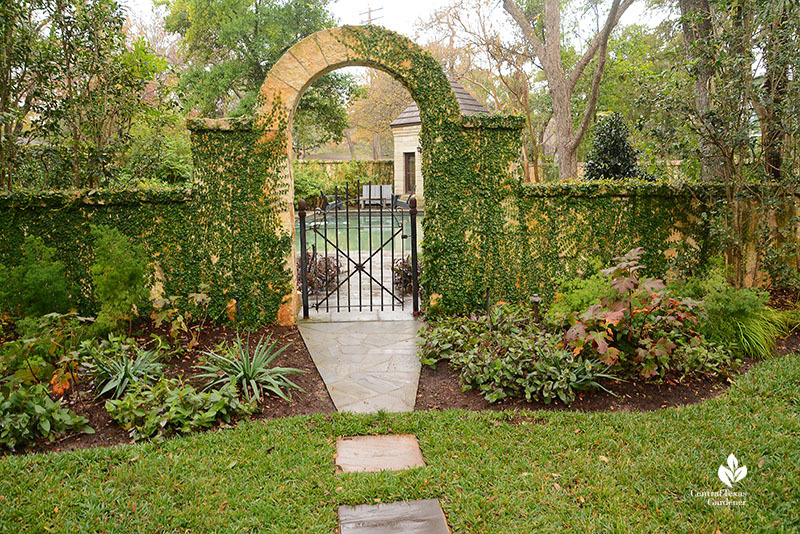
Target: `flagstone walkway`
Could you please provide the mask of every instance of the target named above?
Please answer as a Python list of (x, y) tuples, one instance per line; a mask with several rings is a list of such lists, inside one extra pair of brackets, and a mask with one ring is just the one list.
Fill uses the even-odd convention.
[[(338, 322), (333, 318), (299, 321), (298, 326), (304, 341), (338, 411), (372, 413), (381, 410), (396, 412), (414, 411), (420, 368), (417, 352), (417, 334), (423, 324), (418, 321), (395, 317), (403, 320), (377, 320), (380, 316), (364, 316), (360, 322), (350, 315), (350, 321)], [(339, 506), (339, 533), (344, 534), (450, 534), (446, 517), (437, 499)], [(334, 462), (339, 473), (344, 477), (351, 473), (424, 468), (425, 464), (417, 439), (414, 435), (342, 436), (337, 441)]]
[(372, 413), (382, 410), (392, 412), (405, 412), (414, 410), (420, 370), (420, 364), (417, 354), (417, 333), (423, 325), (420, 321), (409, 320), (328, 322), (307, 320), (298, 322), (298, 327), (314, 362), (338, 411), (361, 413)]

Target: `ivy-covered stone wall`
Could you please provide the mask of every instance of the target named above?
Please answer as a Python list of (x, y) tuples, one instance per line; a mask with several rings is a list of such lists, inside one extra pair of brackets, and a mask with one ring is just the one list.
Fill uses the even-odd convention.
[[(263, 85), (256, 119), (190, 120), (195, 174), (191, 190), (138, 193), (91, 193), (0, 196), (0, 263), (16, 264), (24, 235), (37, 234), (57, 249), (76, 288), (76, 299), (83, 310), (92, 310), (89, 267), (92, 261), (89, 225), (111, 224), (145, 246), (154, 264), (156, 286), (169, 295), (186, 295), (208, 284), (213, 316), (222, 313), (238, 300), (244, 322), (293, 324), (297, 310), (291, 156), (291, 119), (302, 92), (321, 75), (344, 66), (370, 66), (389, 72), (407, 87), (420, 108), (422, 120), (420, 139), (426, 196), (422, 253), (424, 268), (422, 283), (428, 309), (459, 313), (484, 306), (487, 288), (492, 300), (526, 300), (536, 293), (548, 298), (556, 291), (558, 279), (581, 273), (594, 259), (602, 263), (639, 245), (645, 249), (644, 261), (656, 273), (697, 268), (718, 251), (703, 215), (723, 200), (722, 191), (715, 187), (588, 183), (525, 185), (511, 172), (520, 152), (522, 118), (484, 115), (461, 116), (455, 96), (437, 60), (406, 38), (379, 27), (341, 27), (313, 34), (292, 47), (276, 64)], [(763, 235), (753, 231), (745, 248), (754, 251)], [(759, 282), (757, 258), (751, 281)], [(795, 230), (798, 213), (788, 214)]]
[(721, 252), (713, 244), (708, 224), (702, 217), (709, 199), (719, 193), (716, 188), (700, 187), (672, 187), (660, 184), (584, 183), (521, 184), (513, 189), (513, 196), (507, 203), (507, 228), (508, 257), (515, 266), (516, 275), (512, 285), (505, 288), (509, 294), (523, 299), (537, 293), (548, 301), (558, 289), (558, 281), (571, 278), (611, 263), (612, 258), (639, 246), (644, 249), (643, 261), (651, 275), (661, 276), (667, 273), (683, 274), (695, 271), (706, 263), (711, 255)]
[(428, 304), (449, 311), (467, 311), (484, 305), (486, 288), (491, 286), (495, 295), (505, 293), (512, 267), (506, 248), (506, 217), (505, 200), (510, 193), (512, 163), (517, 159), (521, 145), (522, 118), (513, 117), (473, 115), (463, 117), (463, 122), (455, 126), (451, 135), (451, 144), (431, 154), (423, 142), (423, 156), (430, 155), (429, 168), (440, 169), (436, 174), (426, 174), (426, 194), (425, 217), (423, 221), (424, 239), (422, 244), (424, 263), (422, 286), (430, 299)]
[[(746, 269), (742, 282), (746, 286), (762, 287), (772, 283), (797, 285), (800, 262), (800, 197), (798, 193), (767, 185), (753, 185), (733, 199), (729, 198), (727, 188), (718, 184), (655, 183), (634, 181), (579, 182), (527, 184), (516, 178), (498, 182), (491, 180), (492, 171), (488, 175), (474, 178), (474, 185), (491, 184), (492, 189), (483, 192), (484, 206), (474, 212), (475, 228), (454, 224), (444, 227), (445, 211), (435, 218), (426, 217), (426, 224), (440, 228), (442, 235), (436, 235), (436, 245), (443, 248), (476, 239), (473, 232), (481, 231), (481, 246), (465, 247), (469, 251), (451, 264), (439, 265), (425, 273), (424, 282), (434, 291), (428, 304), (448, 312), (462, 312), (484, 307), (487, 289), (491, 301), (506, 300), (527, 302), (536, 294), (548, 303), (559, 288), (560, 283), (610, 264), (612, 259), (636, 247), (644, 248), (643, 261), (649, 275), (669, 278), (687, 276), (701, 272), (714, 256), (730, 260), (726, 246), (733, 244), (741, 252)], [(717, 217), (737, 212), (744, 218), (743, 242), (734, 244)], [(432, 263), (429, 251), (437, 254), (426, 241), (426, 267)], [(490, 133), (483, 129), (479, 135), (484, 138)], [(495, 205), (502, 205), (499, 215)]]
[(146, 245), (148, 253), (161, 272), (176, 273), (168, 279), (167, 288), (173, 292), (191, 284), (192, 275), (183, 274), (192, 269), (193, 260), (180, 245), (187, 240), (187, 222), (193, 218), (193, 194), (187, 189), (170, 189), (161, 191), (131, 192), (49, 192), (34, 194), (24, 192), (0, 195), (0, 264), (9, 267), (19, 263), (22, 243), (27, 235), (40, 236), (45, 244), (56, 249), (58, 259), (64, 262), (66, 274), (71, 286), (71, 300), (82, 313), (94, 312), (93, 293), (89, 269), (94, 260), (90, 226), (101, 224), (117, 227), (125, 234)]
[[(187, 122), (191, 131), (194, 166), (194, 192), (196, 200), (196, 210), (187, 241), (178, 246), (189, 246), (194, 257), (195, 279), (209, 285), (220, 301), (230, 303), (232, 298), (238, 300), (243, 320), (252, 323), (274, 323), (286, 295), (293, 291), (291, 273), (285, 261), (292, 251), (292, 234), (282, 229), (281, 216), (287, 209), (282, 201), (286, 186), (279, 171), (281, 158), (275, 141), (265, 140), (260, 129), (254, 126), (251, 118), (237, 119), (197, 119)], [(294, 317), (286, 317), (282, 321), (291, 323)]]
[(116, 227), (134, 241), (143, 244), (153, 267), (153, 290), (168, 296), (197, 292), (202, 284), (208, 284), (212, 316), (219, 316), (238, 299), (243, 321), (250, 324), (275, 322), (283, 297), (291, 290), (291, 278), (284, 261), (291, 248), (290, 237), (278, 227), (281, 193), (277, 175), (268, 173), (271, 150), (262, 144), (248, 120), (191, 121), (195, 174), (192, 188), (125, 192), (85, 192), (19, 193), (0, 195), (0, 264), (11, 266), (19, 261), (21, 243), (27, 235), (41, 236), (47, 245), (55, 248), (73, 288), (71, 299), (82, 313), (92, 313), (95, 309), (89, 268), (94, 260), (90, 229), (92, 225), (103, 224)]

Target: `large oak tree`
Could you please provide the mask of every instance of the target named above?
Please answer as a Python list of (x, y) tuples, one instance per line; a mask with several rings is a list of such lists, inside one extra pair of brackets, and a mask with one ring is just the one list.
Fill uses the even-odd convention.
[[(530, 46), (547, 79), (548, 90), (552, 100), (559, 173), (561, 179), (575, 178), (577, 174), (577, 150), (591, 123), (596, 105), (606, 62), (609, 38), (624, 12), (633, 4), (635, 0), (613, 0), (603, 25), (589, 42), (575, 64), (570, 69), (563, 55), (561, 4), (560, 0), (546, 0), (519, 5), (515, 0), (503, 0), (503, 7), (516, 23), (523, 38)], [(591, 86), (577, 125), (573, 121), (573, 95), (580, 79), (590, 64), (594, 65)]]
[[(206, 116), (251, 114), (255, 107), (259, 89), (272, 66), (294, 44), (317, 31), (334, 26), (335, 22), (328, 10), (329, 0), (160, 0), (159, 4), (167, 7), (166, 28), (181, 35), (181, 44), (188, 65), (182, 76), (182, 85), (187, 102), (194, 111)], [(301, 98), (295, 118), (295, 150), (301, 153), (330, 141), (341, 141), (347, 122), (346, 106), (358, 88), (350, 75), (332, 72), (316, 82)]]

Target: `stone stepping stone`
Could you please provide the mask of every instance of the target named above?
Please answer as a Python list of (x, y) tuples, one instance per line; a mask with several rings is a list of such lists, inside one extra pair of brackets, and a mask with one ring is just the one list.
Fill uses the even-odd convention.
[(389, 470), (396, 471), (425, 465), (417, 439), (412, 435), (380, 435), (378, 436), (362, 436), (342, 437), (337, 440), (337, 455), (335, 461), (338, 470), (342, 472), (377, 472), (383, 470)]
[(451, 534), (444, 513), (436, 499), (413, 501), (374, 505), (339, 506), (340, 534)]

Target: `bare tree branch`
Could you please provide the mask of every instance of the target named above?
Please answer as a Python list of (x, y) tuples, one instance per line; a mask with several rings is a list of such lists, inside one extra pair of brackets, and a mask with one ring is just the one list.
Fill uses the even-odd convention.
[(590, 124), (595, 108), (599, 94), (599, 90), (607, 57), (607, 48), (608, 42), (607, 39), (600, 45), (598, 62), (595, 70), (589, 95), (579, 127), (572, 137), (570, 144), (573, 151), (577, 149)]
[(539, 38), (536, 34), (534, 29), (514, 0), (503, 0), (504, 9), (509, 13), (525, 34), (526, 40), (531, 43), (537, 56), (543, 61), (546, 55), (544, 43)]
[(583, 55), (572, 70), (568, 78), (568, 85), (570, 92), (576, 86), (585, 69), (599, 50), (603, 42), (607, 43), (613, 29), (618, 23), (625, 11), (633, 4), (635, 0), (625, 0), (620, 4), (620, 0), (615, 0), (613, 3), (605, 24), (601, 32), (595, 35)]

